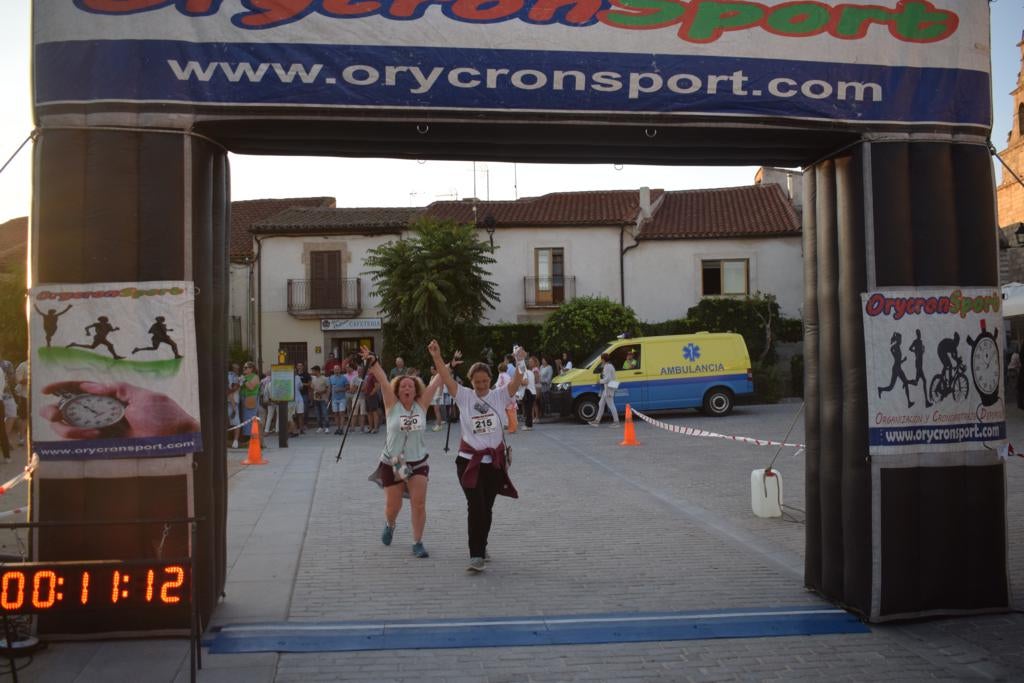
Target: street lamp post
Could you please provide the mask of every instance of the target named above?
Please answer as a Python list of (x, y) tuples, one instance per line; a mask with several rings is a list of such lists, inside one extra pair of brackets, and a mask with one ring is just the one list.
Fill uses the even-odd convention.
[(482, 224), (488, 235), (491, 249), (493, 252), (494, 246), (493, 238), (495, 230), (496, 221), (493, 215), (488, 214), (484, 219)]

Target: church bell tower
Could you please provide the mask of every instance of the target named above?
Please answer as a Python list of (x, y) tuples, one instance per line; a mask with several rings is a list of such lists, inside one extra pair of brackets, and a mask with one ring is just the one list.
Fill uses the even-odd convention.
[[(1014, 97), (1012, 127), (1008, 137), (1006, 148), (998, 152), (1003, 161), (1020, 176), (1024, 177), (1024, 33), (1018, 45), (1022, 54), (1021, 65), (1015, 90), (1010, 94)], [(1002, 172), (1002, 180), (997, 189), (998, 215), (999, 226), (1004, 227), (1024, 221), (1024, 187), (1003, 167)]]

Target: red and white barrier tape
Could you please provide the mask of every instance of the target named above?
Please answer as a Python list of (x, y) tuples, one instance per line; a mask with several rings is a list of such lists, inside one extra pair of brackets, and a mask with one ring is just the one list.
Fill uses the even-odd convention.
[(227, 431), (229, 433), (234, 430), (238, 429), (251, 422), (256, 421), (258, 422), (260, 418), (256, 415), (240, 423), (241, 424), (231, 426)]
[(1010, 457), (1015, 456), (1024, 458), (1024, 453), (1015, 451), (1013, 445), (1008, 442), (998, 448), (997, 451), (998, 456), (1003, 460), (1008, 460)]
[(797, 454), (805, 448), (805, 444), (782, 442), (764, 439), (759, 439), (750, 437), (725, 435), (705, 430), (673, 425), (654, 419), (632, 408), (632, 414), (654, 426), (671, 432), (689, 436), (724, 439), (760, 446), (776, 446), (798, 448)]
[(17, 485), (30, 478), (38, 466), (39, 459), (37, 454), (33, 454), (28, 465), (17, 475), (1, 485), (0, 486), (0, 495), (4, 495)]

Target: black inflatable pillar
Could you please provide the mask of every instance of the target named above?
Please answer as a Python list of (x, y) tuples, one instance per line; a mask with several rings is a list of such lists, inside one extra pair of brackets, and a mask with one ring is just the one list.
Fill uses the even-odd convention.
[(806, 585), (831, 600), (876, 621), (940, 614), (959, 614), (1006, 610), (1009, 605), (1006, 542), (1005, 472), (994, 452), (942, 453), (869, 457), (867, 438), (869, 423), (861, 293), (876, 288), (953, 286), (998, 287), (997, 244), (992, 166), (985, 145), (936, 142), (865, 142), (850, 153), (809, 167), (804, 176), (805, 336), (805, 376), (807, 467)]
[[(188, 456), (77, 462), (44, 460), (35, 478), (31, 512), (33, 520), (49, 522), (185, 518), (200, 517), (195, 547), (197, 602), (205, 625), (225, 582), (226, 480), (226, 417), (223, 403), (226, 390), (228, 185), (226, 152), (215, 145), (178, 133), (44, 129), (35, 147), (36, 172), (31, 251), (35, 283), (140, 282), (162, 280), (192, 280), (196, 287), (196, 321), (201, 419), (205, 451)], [(34, 537), (34, 556), (40, 560), (155, 559), (163, 526), (116, 524), (100, 527), (46, 527)], [(172, 617), (64, 613), (40, 617), (39, 628), (42, 633), (85, 633), (188, 630), (188, 622)], [(175, 525), (163, 543), (163, 557), (182, 557), (189, 551), (188, 527)]]

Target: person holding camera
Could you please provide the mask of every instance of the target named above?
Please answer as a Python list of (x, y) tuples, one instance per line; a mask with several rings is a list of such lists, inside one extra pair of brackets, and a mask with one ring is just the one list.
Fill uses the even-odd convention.
[[(431, 341), (428, 348), (436, 369), (459, 410), (460, 429), (462, 436), (456, 460), (457, 474), (467, 501), (468, 535), (470, 558), (467, 570), (478, 573), (484, 571), (487, 557), (487, 544), (493, 516), (493, 505), (497, 495), (519, 498), (509, 476), (508, 450), (504, 437), (503, 416), (525, 377), (517, 370), (510, 382), (502, 387), (491, 389), (491, 369), (486, 363), (478, 362), (472, 365), (469, 371), (469, 378), (472, 389), (457, 384), (442, 358), (440, 348), (436, 341)], [(525, 352), (517, 348), (518, 361), (525, 359)]]
[(426, 519), (426, 499), (429, 471), (427, 446), (424, 439), (428, 408), (436, 391), (440, 388), (441, 378), (436, 376), (426, 388), (418, 377), (399, 374), (389, 381), (376, 356), (367, 347), (361, 346), (360, 353), (369, 374), (380, 384), (386, 419), (386, 440), (379, 464), (369, 479), (385, 489), (385, 527), (381, 535), (382, 544), (389, 546), (392, 542), (398, 515), (402, 506), (403, 494), (407, 492), (410, 499), (413, 537), (412, 554), (418, 558), (430, 557), (422, 541)]

